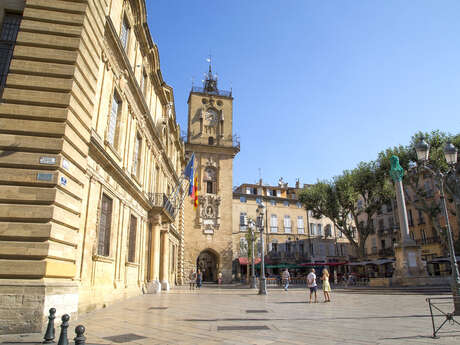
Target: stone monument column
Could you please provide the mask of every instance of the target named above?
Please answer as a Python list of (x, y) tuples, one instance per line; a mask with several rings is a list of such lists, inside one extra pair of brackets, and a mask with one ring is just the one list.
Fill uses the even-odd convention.
[(399, 244), (395, 245), (395, 259), (396, 259), (392, 282), (393, 282), (399, 285), (412, 285), (417, 284), (416, 279), (410, 279), (413, 278), (427, 277), (427, 274), (421, 259), (421, 251), (419, 246), (409, 237), (409, 229), (402, 180), (404, 173), (404, 171), (399, 163), (399, 158), (395, 156), (390, 157), (391, 167), (390, 174), (395, 184), (398, 212), (399, 223), (400, 225), (401, 239)]
[(165, 230), (161, 232), (161, 270), (160, 274), (161, 286), (162, 290), (169, 291), (170, 287), (169, 280), (169, 232)]

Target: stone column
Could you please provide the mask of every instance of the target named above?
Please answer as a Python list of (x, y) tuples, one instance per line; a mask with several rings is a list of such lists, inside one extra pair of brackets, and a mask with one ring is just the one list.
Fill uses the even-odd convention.
[(157, 214), (151, 218), (152, 227), (152, 231), (151, 242), (149, 243), (151, 251), (150, 262), (150, 273), (151, 281), (147, 285), (147, 289), (148, 293), (157, 293), (161, 292), (161, 286), (159, 278), (160, 272), (160, 244), (161, 222), (161, 215)]
[(403, 169), (399, 164), (399, 158), (395, 156), (390, 157), (391, 167), (390, 175), (393, 179), (395, 185), (398, 209), (401, 236), (401, 240), (399, 244), (395, 246), (395, 269), (392, 280), (392, 284), (399, 285), (422, 285), (427, 283), (420, 278), (425, 278), (427, 275), (421, 259), (421, 252), (420, 248), (415, 241), (410, 238), (406, 207), (402, 181), (404, 173)]
[(405, 205), (406, 205), (405, 200), (403, 189), (402, 180), (397, 180), (393, 182), (395, 182), (396, 196), (398, 208), (398, 215), (400, 226), (401, 237), (401, 241), (402, 245), (413, 245), (416, 243), (410, 238), (409, 231), (408, 220), (407, 213)]
[(169, 291), (170, 287), (169, 280), (169, 232), (167, 231), (162, 231), (161, 236), (161, 271), (160, 275), (161, 285), (162, 290)]

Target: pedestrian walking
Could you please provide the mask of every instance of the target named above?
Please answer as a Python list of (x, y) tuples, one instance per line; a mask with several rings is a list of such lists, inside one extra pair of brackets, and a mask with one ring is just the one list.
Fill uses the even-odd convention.
[(219, 272), (218, 275), (218, 285), (221, 285), (222, 283), (222, 276), (223, 278), (222, 272)]
[(282, 278), (284, 287), (284, 290), (287, 291), (289, 286), (290, 276), (290, 272), (289, 274), (288, 268), (285, 268), (285, 269), (282, 274)]
[(321, 280), (323, 281), (323, 287), (324, 299), (325, 304), (327, 302), (331, 302), (330, 297), (330, 293), (331, 289), (329, 281), (329, 273), (327, 269), (325, 269), (327, 268), (323, 269)]
[(202, 272), (198, 269), (196, 277), (196, 285), (198, 289), (200, 289), (202, 284), (203, 276)]
[(307, 277), (307, 286), (310, 290), (309, 304), (312, 300), (312, 295), (314, 292), (315, 299), (315, 303), (317, 303), (317, 287), (315, 270), (313, 267)]
[(190, 290), (195, 289), (195, 287), (197, 275), (194, 269), (191, 269), (189, 274), (189, 278)]

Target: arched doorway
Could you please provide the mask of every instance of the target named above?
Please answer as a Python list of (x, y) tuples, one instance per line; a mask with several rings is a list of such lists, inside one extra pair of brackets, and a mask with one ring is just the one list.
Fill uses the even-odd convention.
[(200, 253), (197, 259), (197, 269), (200, 269), (203, 273), (203, 282), (216, 282), (217, 280), (218, 259), (216, 254), (209, 250), (205, 250)]

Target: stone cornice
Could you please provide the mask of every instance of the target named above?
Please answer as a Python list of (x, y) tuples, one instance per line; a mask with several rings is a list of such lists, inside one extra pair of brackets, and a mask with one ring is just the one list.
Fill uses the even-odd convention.
[(196, 144), (186, 143), (185, 149), (186, 151), (187, 152), (204, 153), (221, 154), (228, 155), (234, 157), (235, 157), (238, 152), (239, 152), (239, 148), (235, 147), (227, 146), (213, 146), (201, 144)]
[(232, 192), (233, 196), (233, 199), (237, 199), (242, 196), (246, 197), (248, 199), (254, 199), (261, 198), (264, 200), (273, 200), (282, 202), (287, 201), (294, 202), (296, 203), (301, 202), (297, 199), (288, 198), (273, 196), (262, 195), (256, 194), (249, 194), (238, 192)]

